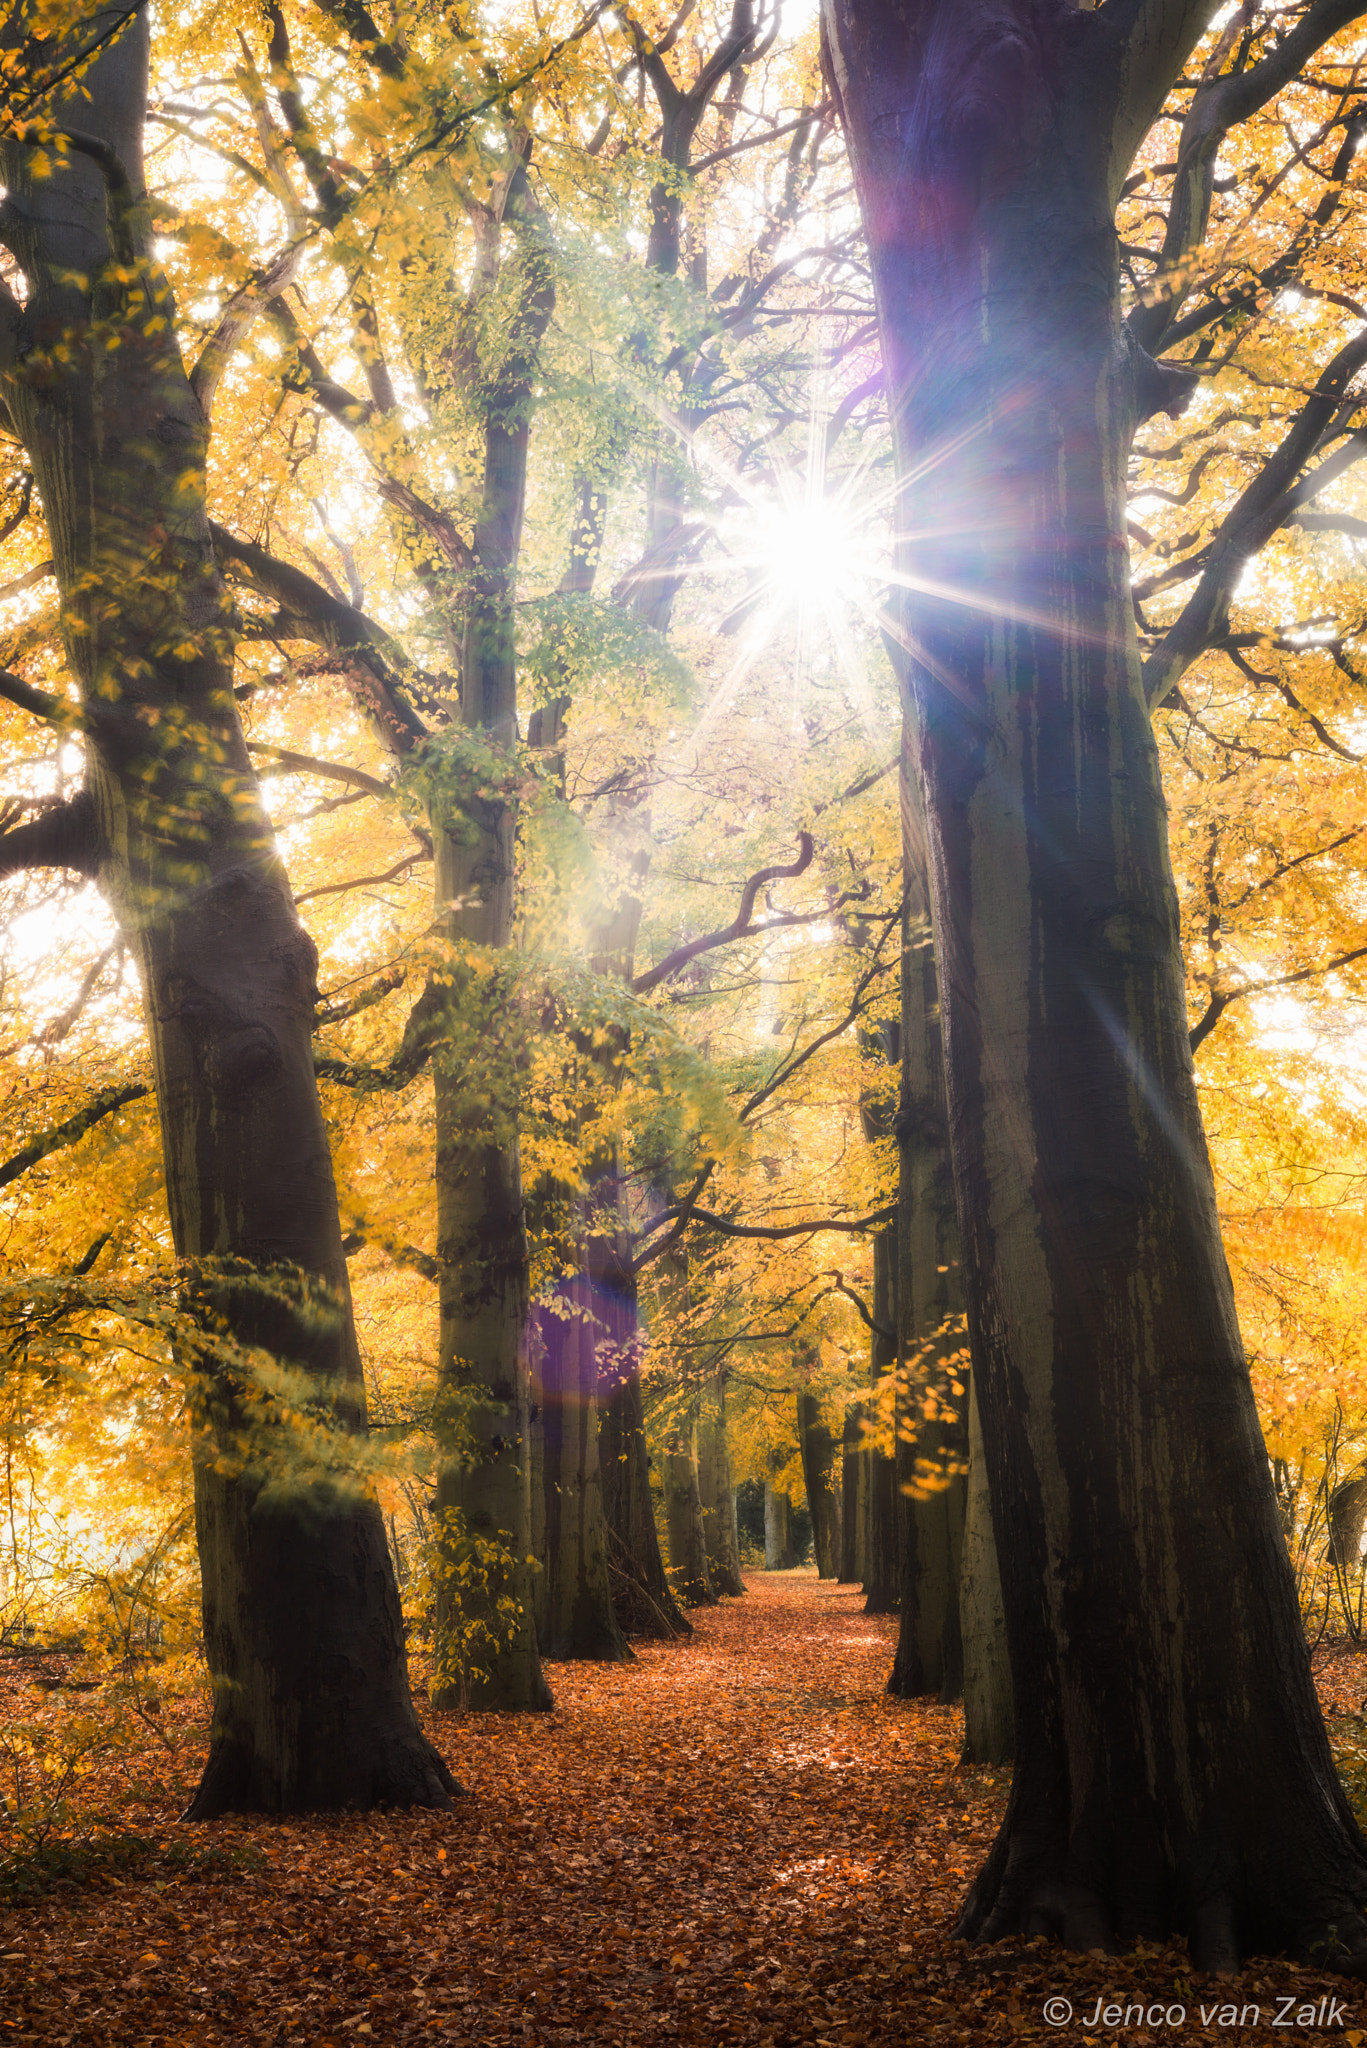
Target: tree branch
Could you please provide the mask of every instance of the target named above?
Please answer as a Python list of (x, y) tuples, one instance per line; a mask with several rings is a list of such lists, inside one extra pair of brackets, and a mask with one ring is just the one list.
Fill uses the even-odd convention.
[[(1163, 105), (1215, 12), (1215, 0), (1108, 0), (1090, 19), (1079, 51), (1078, 82), (1106, 76), (1111, 96), (1111, 181), (1117, 198), (1138, 148), (1161, 113)], [(1096, 85), (1091, 84), (1090, 97), (1096, 99)]]
[(220, 558), (235, 565), (244, 583), (282, 606), (279, 629), (283, 638), (293, 635), (354, 659), (354, 667), (341, 664), (356, 697), (374, 722), (383, 744), (394, 759), (401, 759), (428, 736), (428, 728), (406, 700), (401, 679), (405, 659), (383, 628), (352, 606), (335, 597), (305, 573), (214, 523), (210, 530)]
[(0, 1167), (0, 1188), (9, 1185), (35, 1164), (55, 1151), (77, 1143), (94, 1126), (123, 1107), (151, 1095), (154, 1091), (149, 1083), (125, 1083), (106, 1089), (91, 1099), (80, 1111), (33, 1139)]
[(32, 685), (8, 671), (0, 669), (0, 698), (46, 722), (66, 729), (77, 722), (73, 709), (63, 698)]
[(363, 0), (314, 0), (320, 12), (345, 29), (364, 60), (384, 76), (395, 79), (403, 76), (404, 64), (402, 49), (384, 38)]
[(414, 1271), (434, 1285), (440, 1284), (442, 1268), (438, 1259), (414, 1246), (399, 1242), (381, 1234), (368, 1235), (361, 1229), (351, 1229), (343, 1239), (343, 1254), (349, 1258), (359, 1251), (373, 1244), (385, 1253), (392, 1263), (402, 1268)]
[(94, 800), (83, 790), (67, 800), (46, 805), (35, 816), (0, 833), (0, 878), (35, 868), (67, 868), (91, 877), (97, 873), (101, 853)]
[(429, 985), (411, 1011), (398, 1051), (387, 1065), (377, 1066), (316, 1054), (313, 1066), (318, 1077), (363, 1093), (400, 1091), (409, 1085), (431, 1058), (445, 1031), (445, 990)]
[(449, 515), (422, 497), (405, 482), (382, 468), (359, 431), (374, 417), (378, 409), (374, 401), (361, 399), (331, 378), (284, 300), (277, 297), (270, 305), (271, 318), (290, 347), (294, 348), (304, 376), (301, 388), (310, 392), (326, 412), (355, 437), (375, 472), (379, 496), (410, 518), (437, 546), (448, 562), (463, 573), (472, 573), (475, 567), (474, 555)]
[[(856, 1219), (822, 1219), (782, 1226), (745, 1225), (696, 1207), (688, 1209), (685, 1220), (702, 1224), (728, 1237), (773, 1240), (784, 1240), (825, 1231), (859, 1233), (895, 1219), (898, 1207), (893, 1203), (865, 1217)], [(666, 1208), (655, 1222), (638, 1235), (643, 1237), (672, 1221), (675, 1212)]]
[(206, 421), (210, 416), (217, 386), (233, 354), (268, 307), (293, 280), (305, 247), (303, 240), (291, 243), (230, 296), (212, 333), (207, 337), (188, 380)]
[(321, 886), (295, 896), (296, 907), (313, 900), (365, 887), (382, 885), (393, 881), (405, 874), (414, 866), (433, 857), (429, 851), (419, 851), (402, 859), (382, 874), (364, 876), (341, 882)]
[(633, 993), (643, 994), (680, 971), (693, 959), (706, 952), (728, 944), (745, 935), (752, 929), (751, 921), (758, 892), (766, 883), (785, 878), (796, 878), (807, 870), (814, 856), (814, 842), (811, 834), (799, 832), (799, 855), (795, 863), (767, 867), (757, 872), (744, 886), (737, 915), (730, 925), (698, 938), (677, 949), (654, 967), (633, 980)]
[[(1215, 185), (1217, 152), (1228, 132), (1263, 107), (1297, 75), (1326, 41), (1367, 11), (1361, 0), (1315, 0), (1293, 28), (1278, 37), (1264, 57), (1244, 71), (1236, 71), (1203, 81), (1194, 96), (1183, 125), (1159, 272), (1150, 289), (1149, 302), (1135, 311), (1128, 325), (1141, 345), (1156, 353), (1170, 334), (1172, 316), (1187, 292), (1186, 261), (1205, 239)], [(1357, 137), (1352, 132), (1335, 168), (1340, 178), (1346, 175)]]
[(1289, 518), (1337, 476), (1367, 453), (1367, 437), (1354, 432), (1313, 473), (1300, 474), (1339, 415), (1349, 383), (1367, 360), (1367, 333), (1364, 329), (1343, 346), (1328, 365), (1283, 440), (1228, 513), (1205, 554), (1199, 585), (1144, 666), (1143, 679), (1150, 710), (1156, 709), (1195, 658), (1224, 633), (1232, 595), (1247, 562)]
[(21, 594), (55, 574), (55, 563), (49, 558), (0, 586), (0, 601), (6, 601)]
[[(842, 1273), (835, 1271), (829, 1275), (833, 1282), (833, 1287), (828, 1291), (841, 1295), (853, 1303), (865, 1325), (876, 1336), (889, 1343), (897, 1344), (897, 1332), (876, 1320), (868, 1309), (862, 1298), (844, 1282)], [(893, 1218), (896, 1214), (895, 1204), (890, 1212)]]
[[(107, 221), (111, 252), (120, 265), (131, 267), (137, 263), (139, 254), (135, 232), (138, 205), (127, 170), (117, 152), (103, 139), (80, 130), (58, 129), (54, 135), (71, 149), (95, 163), (102, 175), (105, 187)], [(40, 130), (31, 137), (19, 138), (30, 146), (49, 143), (55, 131)]]
[(383, 796), (390, 795), (392, 786), (358, 769), (299, 753), (262, 744), (250, 743), (247, 749), (249, 753), (275, 762), (284, 772), (306, 774), (336, 781), (372, 795)]
[(1231, 1003), (1248, 997), (1300, 984), (1367, 957), (1367, 944), (1336, 956), (1323, 964), (1310, 966), (1284, 975), (1248, 984), (1230, 991), (1211, 994), (1207, 1009), (1189, 1033), (1189, 1042), (1193, 1055), (1218, 1022)]

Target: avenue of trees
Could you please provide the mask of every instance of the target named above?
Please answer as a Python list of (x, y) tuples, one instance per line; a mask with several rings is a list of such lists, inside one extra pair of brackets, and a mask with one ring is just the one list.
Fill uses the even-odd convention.
[(766, 0), (477, 8), (335, 0), (89, 11), (18, 0), (0, 37), (0, 724), (3, 1643), (96, 1626), (92, 1587), (154, 1657), (136, 1700), (201, 1643), (213, 1689), (212, 1749), (190, 1814), (444, 1804), (460, 1793), (411, 1706), (408, 1646), (429, 1652), (435, 1705), (543, 1711), (562, 1658), (620, 1661), (742, 1585), (742, 1548), (786, 1569), (801, 1511), (817, 1569), (900, 1619), (892, 1692), (964, 1700), (967, 1754), (1015, 1766), (1004, 1828), (963, 1909), (966, 1937), (1048, 1932), (1081, 1949), (1184, 1934), (1201, 1968), (1270, 1947), (1367, 1968), (1367, 1853), (1338, 1782), (1311, 1680), (1306, 1626), (1362, 1633), (1364, 976), (1367, 351), (1367, 8), (1241, 0), (823, 0), (819, 17)]

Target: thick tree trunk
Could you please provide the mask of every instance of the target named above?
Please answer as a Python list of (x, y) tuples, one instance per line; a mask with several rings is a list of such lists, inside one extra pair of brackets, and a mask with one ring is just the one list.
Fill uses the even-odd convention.
[(651, 1497), (650, 1465), (639, 1373), (643, 1340), (639, 1322), (636, 1277), (632, 1269), (629, 1238), (623, 1225), (611, 1236), (596, 1238), (590, 1245), (590, 1269), (595, 1281), (595, 1302), (600, 1331), (597, 1344), (597, 1386), (600, 1481), (609, 1552), (614, 1607), (620, 1627), (627, 1633), (665, 1639), (691, 1633), (691, 1626), (677, 1603), (665, 1571)]
[[(22, 151), (3, 164), (30, 305), (0, 304), (0, 388), (40, 487), (84, 716), (90, 816), (87, 856), (139, 966), (158, 1095), (170, 1222), (177, 1257), (202, 1263), (196, 1287), (235, 1338), (306, 1370), (344, 1430), (364, 1430), (365, 1402), (328, 1150), (312, 1062), (316, 951), (300, 924), (248, 760), (232, 694), (232, 615), (216, 571), (205, 510), (205, 424), (176, 349), (173, 310), (141, 207), (141, 131), (148, 87), (148, 30), (138, 15), (89, 73), (71, 119), (110, 151), (103, 177), (87, 151), (33, 183)], [(337, 1473), (310, 1473), (286, 1435), (252, 1420), (252, 1405), (208, 1357), (201, 1381), (194, 1496), (214, 1715), (209, 1758), (190, 1815), (449, 1802), (451, 1773), (423, 1737), (410, 1700), (399, 1596), (378, 1504)], [(119, 351), (92, 340), (93, 321), (119, 323)]]
[(943, 1704), (959, 1699), (964, 1687), (964, 1646), (961, 1633), (960, 1582), (964, 1524), (965, 1482), (958, 1476), (949, 1485), (937, 1486), (925, 1499), (911, 1498), (905, 1528), (899, 1639), (887, 1691), (902, 1698), (934, 1694)]
[[(433, 1690), (435, 1705), (541, 1709), (551, 1704), (537, 1655), (533, 1607), (529, 1462), (528, 1269), (514, 1105), (489, 1103), (486, 1061), (504, 1026), (506, 978), (488, 969), (453, 973), (450, 1041), (434, 1062), (440, 1322), (439, 1371), (451, 1452), (437, 1479), (437, 1519), (454, 1564), (438, 1580), (437, 1631), (439, 1666), (449, 1673)], [(451, 915), (453, 935), (495, 954), (507, 947), (511, 929), (513, 822), (510, 806), (472, 794), (465, 819), (437, 838), (437, 901), (465, 906)], [(483, 1060), (472, 1070), (468, 1063), (471, 1042), (483, 1047)]]
[[(1186, 1933), (1198, 1968), (1229, 1968), (1252, 1946), (1367, 1964), (1367, 1855), (1337, 1779), (1319, 1711), (1233, 1304), (1194, 1085), (1162, 789), (1135, 648), (1123, 490), (1140, 367), (1122, 324), (1112, 199), (1152, 111), (1125, 130), (1116, 96), (1142, 91), (1140, 57), (1113, 44), (1137, 11), (1055, 12), (1031, 5), (825, 0), (831, 64), (864, 210), (906, 511), (900, 548), (916, 757), (926, 795), (954, 1167), (976, 1375), (1015, 1686), (1017, 1766), (1003, 1829), (959, 1922), (968, 1938), (1053, 1931), (1077, 1947)], [(931, 488), (937, 517), (914, 514)]]
[(513, 603), (524, 506), (532, 367), (553, 305), (553, 283), (542, 259), (525, 252), (515, 328), (498, 395), (486, 418), (482, 499), (474, 533), (475, 572), (467, 601), (460, 698), (462, 722), (501, 764), (505, 788), (486, 762), (452, 767), (432, 806), (437, 901), (453, 954), (446, 987), (448, 1039), (434, 1063), (441, 1382), (453, 1449), (439, 1476), (436, 1501), (461, 1570), (442, 1573), (437, 1591), (438, 1665), (450, 1673), (433, 1694), (437, 1703), (489, 1709), (544, 1709), (551, 1705), (536, 1646), (530, 1546), (528, 1255), (522, 1192), (509, 957), (514, 909), (516, 748), (518, 739)]
[[(871, 1615), (896, 1613), (900, 1602), (899, 1505), (895, 1451), (886, 1451), (875, 1444), (866, 1450), (864, 1564), (862, 1587), (865, 1597), (864, 1612)], [(894, 1330), (897, 1311), (895, 1230), (878, 1231), (874, 1239), (873, 1318), (885, 1329)], [(871, 1339), (873, 1385), (896, 1370), (896, 1340), (876, 1334)]]
[(975, 1396), (969, 1384), (969, 1466), (959, 1599), (962, 1627), (965, 1728), (964, 1761), (997, 1765), (1010, 1761), (1015, 1754), (1014, 1699), (999, 1568), (992, 1519), (991, 1500)]
[(631, 1655), (615, 1617), (610, 1584), (599, 1472), (596, 1353), (593, 1290), (586, 1277), (560, 1284), (552, 1306), (540, 1312), (541, 1549), (545, 1590), (537, 1596), (537, 1631), (540, 1653), (550, 1659), (629, 1660)]
[(842, 1435), (841, 1482), (841, 1553), (839, 1583), (860, 1585), (866, 1575), (866, 1545), (865, 1541), (868, 1452), (864, 1439), (866, 1407), (862, 1401), (847, 1404)]
[(959, 1591), (966, 1494), (965, 1343), (961, 1249), (955, 1211), (936, 964), (930, 932), (925, 827), (918, 783), (903, 754), (901, 779), (904, 903), (900, 1050), (898, 1263), (897, 1303), (903, 1396), (910, 1421), (899, 1434), (899, 1474), (903, 1485), (900, 1630), (889, 1690), (898, 1697), (935, 1693), (943, 1702), (958, 1698), (964, 1684), (964, 1656)]
[[(29, 287), (27, 309), (0, 295), (0, 390), (28, 453), (49, 525), (73, 672), (81, 687), (93, 812), (88, 858), (140, 968), (157, 1091), (175, 1252), (201, 1264), (196, 1285), (236, 1338), (306, 1370), (343, 1430), (364, 1430), (365, 1408), (328, 1147), (311, 1064), (316, 952), (301, 926), (248, 761), (232, 693), (232, 617), (215, 565), (203, 498), (207, 429), (178, 355), (170, 295), (154, 264), (142, 199), (141, 136), (148, 80), (146, 19), (138, 15), (82, 79), (86, 97), (66, 111), (95, 145), (37, 181), (22, 150), (5, 159), (8, 222)], [(379, 1506), (342, 1473), (310, 1471), (286, 1434), (253, 1420), (244, 1387), (205, 1363), (194, 1475), (206, 1646), (215, 1695), (210, 1757), (189, 1815), (448, 1802), (454, 1781), (421, 1732), (410, 1701), (397, 1590)]]
[(819, 1578), (838, 1578), (840, 1563), (841, 1533), (841, 1502), (833, 1481), (837, 1448), (832, 1430), (823, 1418), (819, 1398), (807, 1388), (797, 1393), (797, 1430), (809, 1507), (812, 1516), (814, 1552)]
[(527, 1446), (529, 1513), (529, 1551), (537, 1566), (531, 1577), (531, 1610), (539, 1654), (544, 1656), (548, 1615), (548, 1585), (545, 1414), (545, 1398), (542, 1372), (544, 1345), (534, 1317), (531, 1333)]
[(697, 1402), (695, 1398), (672, 1428), (670, 1442), (664, 1453), (664, 1500), (670, 1576), (677, 1597), (686, 1608), (716, 1604), (708, 1562), (699, 1479)]
[(726, 1430), (726, 1390), (724, 1374), (717, 1374), (703, 1389), (700, 1401), (698, 1437), (699, 1480), (704, 1516), (704, 1532), (712, 1589), (718, 1596), (741, 1596), (746, 1592), (740, 1569), (739, 1540)]
[(788, 1493), (776, 1489), (767, 1479), (765, 1484), (764, 1507), (765, 1569), (774, 1571), (795, 1569), (797, 1561), (791, 1526), (791, 1500)]

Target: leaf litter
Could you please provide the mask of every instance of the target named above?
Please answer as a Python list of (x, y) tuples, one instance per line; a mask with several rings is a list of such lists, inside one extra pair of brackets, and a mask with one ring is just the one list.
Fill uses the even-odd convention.
[[(268, 2042), (275, 2048), (347, 2048), (347, 2043), (570, 2044), (840, 2044), (1046, 2041), (1138, 2048), (1175, 2043), (1367, 2040), (1367, 2000), (1330, 1972), (1259, 1960), (1234, 1980), (1202, 1980), (1179, 1947), (1148, 1947), (1121, 1958), (1067, 1954), (1041, 1939), (970, 1949), (952, 1939), (953, 1918), (1004, 1809), (1010, 1773), (961, 1766), (962, 1711), (885, 1694), (897, 1621), (863, 1616), (859, 1593), (800, 1572), (753, 1574), (746, 1597), (695, 1615), (695, 1637), (679, 1644), (638, 1643), (632, 1665), (552, 1664), (555, 1711), (545, 1716), (455, 1716), (424, 1710), (425, 1724), (467, 1790), (454, 1811), (178, 1824), (203, 1762), (203, 1700), (167, 1708), (170, 1747), (151, 1738), (101, 1789), (125, 1818), (102, 1850), (98, 1837), (0, 1910), (0, 2040), (154, 2048)], [(52, 1658), (40, 1670), (0, 1668), (7, 1714), (52, 1712), (63, 1672)], [(1367, 1685), (1339, 1656), (1325, 1666), (1334, 1699)], [(1044, 2004), (1065, 1999), (1074, 2017), (1050, 2026)]]

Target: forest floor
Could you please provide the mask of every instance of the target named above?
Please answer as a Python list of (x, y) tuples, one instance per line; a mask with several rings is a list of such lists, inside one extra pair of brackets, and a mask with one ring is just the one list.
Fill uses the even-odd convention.
[[(475, 2044), (830, 2044), (830, 2048), (1041, 2040), (1148, 2048), (1146, 2044), (1363, 2041), (1367, 1991), (1284, 1963), (1254, 1964), (1235, 1982), (1204, 1983), (1177, 1949), (1150, 1949), (1122, 1959), (1065, 1955), (1041, 1941), (969, 1951), (949, 1937), (955, 1909), (992, 1836), (1005, 1800), (1006, 1774), (959, 1767), (960, 1710), (885, 1695), (896, 1622), (863, 1617), (857, 1591), (822, 1583), (810, 1572), (752, 1575), (747, 1596), (698, 1616), (695, 1637), (678, 1645), (641, 1644), (631, 1666), (552, 1665), (553, 1715), (486, 1718), (426, 1714), (426, 1724), (469, 1793), (452, 1812), (176, 1825), (203, 1758), (203, 1702), (189, 1700), (170, 1718), (170, 1738), (122, 1761), (117, 1792), (138, 1841), (0, 1910), (0, 2040), (90, 2044), (272, 2044), (292, 2048), (421, 2042)], [(52, 1683), (62, 1665), (27, 1660), (0, 1673), (0, 1717), (71, 1711)], [(1367, 1687), (1367, 1661), (1323, 1658), (1326, 1704), (1355, 1706)], [(1050, 2002), (1063, 2000), (1074, 2017), (1050, 2025)]]

